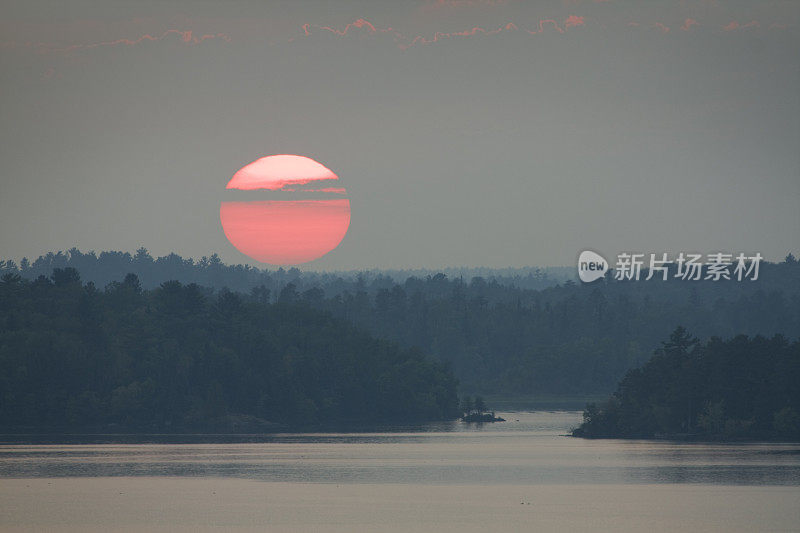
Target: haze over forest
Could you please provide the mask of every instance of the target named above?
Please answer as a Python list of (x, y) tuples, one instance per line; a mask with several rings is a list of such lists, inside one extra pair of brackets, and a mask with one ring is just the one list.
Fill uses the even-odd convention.
[[(271, 271), (225, 265), (216, 258), (195, 262), (173, 255), (155, 259), (142, 248), (135, 254), (119, 253), (84, 254), (76, 250), (44, 256), (19, 266), (12, 261), (0, 262), (0, 273), (46, 288), (66, 272), (72, 292), (52, 294), (75, 294), (81, 284), (90, 296), (101, 290), (112, 305), (121, 283), (134, 285), (141, 305), (177, 287), (186, 286), (202, 306), (234, 297), (236, 301), (262, 305), (281, 304), (319, 311), (409, 349), (416, 349), (451, 370), (460, 382), (460, 392), (499, 395), (577, 397), (607, 394), (627, 371), (644, 363), (676, 327), (683, 326), (701, 339), (747, 335), (800, 337), (800, 264), (791, 253), (782, 262), (761, 264), (758, 280), (686, 281), (674, 278), (674, 267), (668, 280), (616, 281), (611, 275), (590, 284), (550, 277), (546, 271), (534, 269), (513, 275), (507, 271), (485, 272), (488, 276), (450, 277), (443, 273), (401, 277), (379, 272), (339, 274), (305, 273), (295, 269)], [(7, 321), (18, 323), (13, 307), (7, 307)]]
[[(260, 361), (249, 341), (210, 336), (196, 359), (190, 338), (220, 321), (246, 333), (283, 309), (312, 321), (341, 321), (343, 333), (326, 338), (364, 356), (370, 343), (382, 346), (374, 377), (415, 391), (403, 412), (425, 417), (451, 416), (455, 394), (594, 396), (609, 394), (630, 370), (645, 364), (678, 325), (701, 339), (783, 335), (796, 340), (800, 327), (798, 263), (788, 252), (800, 249), (800, 128), (800, 12), (795, 2), (477, 1), (357, 2), (235, 2), (229, 6), (190, 2), (132, 4), (83, 0), (66, 5), (43, 2), (11, 3), (0, 21), (3, 97), (0, 107), (0, 234), (4, 299), (3, 330), (8, 375), (34, 380), (31, 391), (48, 383), (43, 361), (61, 354), (64, 364), (104, 375), (99, 387), (86, 389), (79, 379), (44, 403), (89, 409), (95, 400), (172, 390), (171, 378), (194, 376), (203, 386), (176, 389), (159, 420), (185, 423), (235, 405), (274, 402), (269, 413), (234, 412), (262, 419), (346, 419), (345, 404), (365, 390), (332, 388), (314, 378), (321, 355), (304, 344), (308, 329), (289, 319), (261, 355), (298, 380), (290, 390), (219, 392), (206, 362), (234, 351), (248, 365)], [(316, 161), (350, 204), (337, 220), (349, 229), (338, 247), (314, 262), (279, 269), (257, 265), (228, 243), (220, 221), (220, 203), (239, 198), (270, 199), (271, 190), (225, 191), (234, 173), (257, 159), (276, 154), (304, 155)], [(594, 250), (612, 262), (619, 252), (760, 253), (765, 259), (758, 281), (575, 281), (575, 261), (582, 250)], [(11, 405), (34, 409), (14, 380), (3, 386)], [(400, 373), (416, 366), (432, 369), (430, 382)], [(182, 294), (191, 305), (180, 313), (167, 303)], [(403, 402), (378, 401), (383, 416)], [(139, 327), (146, 346), (125, 341)], [(159, 329), (174, 318), (183, 325), (174, 332)], [(355, 364), (338, 352), (343, 373)], [(128, 312), (142, 319), (123, 325)], [(307, 218), (291, 227), (315, 227)], [(146, 352), (147, 370), (135, 365)]]
[(0, 0), (0, 530), (95, 531), (476, 531), (794, 531), (800, 526), (800, 55), (800, 0)]

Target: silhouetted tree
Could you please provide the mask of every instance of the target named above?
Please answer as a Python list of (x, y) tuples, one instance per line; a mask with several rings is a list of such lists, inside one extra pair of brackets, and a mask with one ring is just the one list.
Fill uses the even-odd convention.
[(481, 396), (477, 396), (475, 397), (474, 406), (474, 410), (478, 412), (478, 413), (482, 413), (486, 410), (486, 406), (484, 401), (482, 397)]

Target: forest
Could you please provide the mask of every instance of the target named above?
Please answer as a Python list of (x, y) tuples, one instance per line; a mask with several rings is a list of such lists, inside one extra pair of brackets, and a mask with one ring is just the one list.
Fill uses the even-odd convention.
[(791, 342), (779, 335), (768, 338), (762, 336), (748, 337), (741, 334), (726, 341), (715, 336), (704, 343), (691, 336), (684, 328), (678, 327), (644, 366), (628, 371), (612, 396), (602, 404), (589, 404), (584, 412), (584, 423), (573, 432), (574, 436), (590, 438), (650, 438), (657, 437), (726, 440), (800, 440), (800, 341)]
[(425, 357), (420, 351), (377, 339), (328, 313), (301, 303), (271, 303), (224, 290), (216, 291), (170, 280), (151, 290), (143, 290), (136, 274), (129, 274), (100, 290), (91, 282), (83, 283), (77, 270), (67, 267), (30, 281), (7, 271), (0, 281), (0, 426), (3, 432), (49, 431), (150, 432), (210, 431), (263, 431), (284, 427), (321, 427), (326, 425), (371, 424), (449, 419), (460, 415), (456, 379), (445, 365)]
[(0, 262), (0, 273), (11, 273), (31, 281), (56, 269), (77, 268), (84, 279), (101, 286), (132, 271), (146, 288), (156, 287), (172, 278), (208, 287), (210, 291), (235, 291), (243, 301), (300, 305), (320, 310), (381, 338), (394, 341), (409, 349), (415, 348), (452, 369), (464, 394), (509, 395), (603, 396), (611, 393), (628, 370), (644, 364), (663, 339), (680, 324), (702, 339), (748, 335), (800, 337), (800, 264), (791, 253), (780, 263), (762, 263), (758, 280), (685, 281), (671, 277), (667, 280), (615, 281), (612, 276), (587, 284), (565, 279), (563, 269), (457, 269), (405, 277), (406, 271), (374, 271), (334, 273), (304, 272), (297, 269), (263, 270), (241, 265), (225, 265), (215, 256), (195, 261), (172, 254), (154, 259), (143, 247), (134, 254), (118, 252), (85, 253), (75, 250), (47, 254), (31, 262)]

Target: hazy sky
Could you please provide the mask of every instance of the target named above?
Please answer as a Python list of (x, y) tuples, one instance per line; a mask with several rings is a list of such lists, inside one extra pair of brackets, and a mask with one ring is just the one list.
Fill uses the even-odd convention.
[(226, 241), (218, 217), (226, 183), (239, 168), (264, 155), (287, 153), (311, 156), (337, 173), (348, 190), (352, 211), (351, 227), (341, 246), (308, 268), (570, 265), (586, 247), (611, 256), (620, 251), (760, 252), (773, 261), (800, 247), (800, 3), (793, 1), (504, 1), (380, 2), (0, 2), (0, 258), (32, 257), (57, 249), (132, 250), (144, 245), (156, 256), (173, 251), (192, 258), (218, 252), (226, 263), (251, 262)]

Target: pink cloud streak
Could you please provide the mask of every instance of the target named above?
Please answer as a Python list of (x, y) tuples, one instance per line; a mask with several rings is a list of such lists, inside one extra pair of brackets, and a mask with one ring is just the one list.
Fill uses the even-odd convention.
[[(520, 30), (519, 26), (512, 21), (502, 26), (492, 29), (476, 26), (466, 30), (451, 32), (435, 31), (432, 36), (417, 35), (411, 38), (395, 30), (391, 27), (379, 28), (366, 19), (358, 19), (339, 29), (329, 26), (325, 26), (307, 23), (300, 26), (306, 37), (310, 36), (316, 31), (321, 31), (341, 37), (347, 36), (357, 30), (364, 31), (370, 35), (381, 33), (388, 33), (393, 35), (399, 47), (404, 50), (416, 45), (423, 45), (435, 43), (445, 39), (458, 37), (489, 36), (507, 32), (511, 32)], [(565, 33), (567, 29), (586, 25), (585, 17), (571, 15), (563, 21), (563, 27), (554, 19), (540, 19), (534, 29), (524, 29), (525, 32), (532, 35), (544, 32), (549, 27), (559, 33)]]

